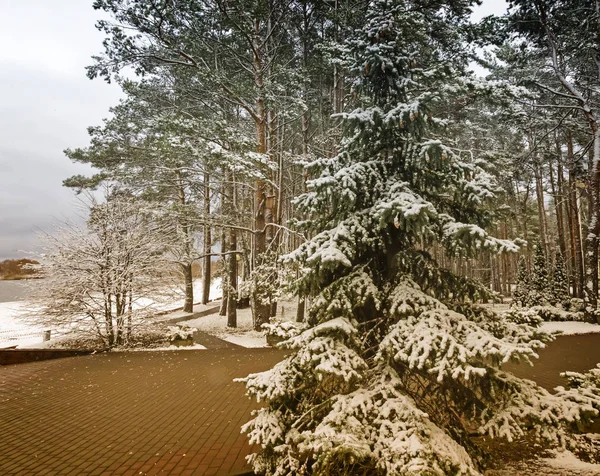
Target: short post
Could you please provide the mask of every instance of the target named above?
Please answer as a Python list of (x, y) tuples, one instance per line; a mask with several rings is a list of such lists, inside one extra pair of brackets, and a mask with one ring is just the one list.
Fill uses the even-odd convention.
[(51, 338), (51, 330), (45, 330), (43, 336), (43, 341), (45, 342), (50, 340)]

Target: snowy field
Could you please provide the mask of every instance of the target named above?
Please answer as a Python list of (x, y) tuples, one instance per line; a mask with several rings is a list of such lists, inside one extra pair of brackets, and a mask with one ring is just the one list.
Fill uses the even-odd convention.
[(552, 333), (558, 332), (562, 335), (572, 335), (583, 334), (600, 333), (600, 325), (583, 322), (576, 322), (559, 321), (555, 322), (546, 322), (542, 323), (541, 328), (546, 331)]
[[(54, 342), (68, 331), (68, 329), (57, 329), (51, 323), (47, 326), (35, 326), (23, 321), (23, 316), (31, 311), (32, 304), (27, 301), (15, 301), (11, 302), (0, 302), (0, 348), (16, 346), (20, 348), (27, 347), (34, 347), (38, 348)], [(157, 303), (150, 300), (139, 300), (139, 306), (151, 306), (158, 312), (163, 312), (180, 308), (184, 303), (184, 297), (170, 301)], [(211, 283), (210, 299), (213, 300), (221, 297), (221, 279), (217, 278)], [(196, 299), (200, 296), (202, 291), (202, 281), (198, 278), (194, 283), (194, 291)], [(49, 343), (43, 342), (44, 330), (51, 330), (52, 339)]]
[(39, 344), (43, 342), (43, 333), (46, 329), (25, 323), (19, 318), (29, 311), (30, 304), (25, 301), (16, 301), (14, 302), (6, 302), (0, 303), (0, 348), (17, 345), (22, 346), (29, 346)]
[[(0, 302), (0, 348), (17, 345), (21, 347), (43, 347), (43, 331), (52, 330), (52, 343), (66, 331), (54, 328), (50, 325), (46, 327), (34, 326), (24, 322), (19, 317), (29, 311), (31, 304), (26, 301), (15, 301), (13, 302)], [(245, 347), (254, 348), (267, 346), (264, 333), (253, 330), (251, 308), (238, 309), (238, 326), (235, 330), (226, 327), (227, 318), (215, 314), (188, 321), (186, 324), (235, 344)], [(562, 335), (570, 335), (596, 333), (600, 333), (600, 325), (581, 322), (546, 322), (542, 324), (542, 329), (552, 333), (558, 332)], [(182, 297), (171, 301), (158, 303), (147, 300), (141, 300), (140, 305), (146, 306), (151, 305), (158, 312), (164, 313), (168, 311), (168, 316), (161, 316), (156, 319), (183, 317), (187, 314), (176, 310), (182, 307), (184, 301)], [(278, 303), (276, 320), (294, 320), (296, 315), (297, 303), (296, 299), (288, 299)], [(215, 300), (221, 297), (221, 279), (217, 278), (211, 283), (210, 299)], [(202, 281), (198, 278), (194, 283), (194, 291), (196, 299), (202, 293)], [(503, 310), (503, 305), (496, 305), (493, 310), (498, 311)], [(205, 308), (197, 305), (195, 312), (201, 311)]]
[[(140, 307), (151, 306), (156, 312), (162, 312), (175, 311), (183, 307), (185, 300), (183, 290), (178, 290), (172, 295), (167, 294), (168, 298), (157, 302), (150, 299), (138, 299), (136, 304)], [(221, 285), (221, 278), (212, 279), (209, 296), (209, 300), (213, 301), (221, 298), (222, 294)], [(196, 303), (200, 300), (202, 293), (202, 279), (196, 279), (193, 284), (194, 300)]]
[[(245, 347), (252, 348), (267, 347), (266, 337), (263, 332), (253, 330), (252, 312), (250, 308), (246, 308), (237, 310), (237, 323), (238, 327), (234, 329), (227, 327), (227, 317), (216, 314), (206, 316), (184, 322), (185, 324), (220, 338), (226, 341)], [(294, 320), (296, 316), (297, 306), (297, 301), (293, 300), (283, 300), (278, 303), (277, 309), (277, 313), (274, 319), (283, 320)]]
[[(263, 332), (254, 331), (252, 325), (252, 316), (250, 308), (238, 309), (237, 316), (238, 327), (234, 329), (227, 328), (227, 317), (215, 314), (191, 320), (185, 322), (185, 324), (235, 344), (248, 348), (267, 347), (266, 338)], [(570, 335), (600, 333), (600, 325), (581, 322), (566, 322), (544, 322), (541, 327), (545, 331), (562, 335)], [(282, 320), (295, 320), (297, 308), (297, 301), (289, 299), (279, 303), (275, 319)], [(497, 305), (496, 311), (505, 310), (503, 305)], [(195, 312), (202, 310), (198, 307)], [(183, 317), (184, 313), (177, 314)]]

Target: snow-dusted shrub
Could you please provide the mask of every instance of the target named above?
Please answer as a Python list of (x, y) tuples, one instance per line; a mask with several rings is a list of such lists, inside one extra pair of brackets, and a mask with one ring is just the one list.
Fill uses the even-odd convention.
[(526, 263), (525, 256), (521, 256), (518, 261), (517, 274), (517, 279), (515, 288), (513, 294), (513, 299), (512, 304), (518, 306), (526, 306), (529, 301), (528, 297), (530, 290), (530, 278), (528, 272)]
[(575, 313), (585, 312), (585, 303), (583, 299), (577, 298), (571, 298), (563, 303), (563, 308), (567, 311)]
[[(595, 368), (583, 373), (574, 372), (570, 371), (561, 373), (561, 376), (567, 380), (567, 384), (563, 387), (559, 387), (555, 388), (557, 397), (570, 402), (590, 406), (595, 410), (600, 411), (600, 364), (597, 364)], [(591, 462), (597, 462), (600, 458), (600, 442), (597, 437), (582, 435), (575, 435), (569, 442), (570, 449), (574, 450), (577, 454), (586, 453), (584, 459)], [(578, 422), (578, 430), (586, 429), (584, 425), (593, 422), (590, 417), (596, 417), (591, 408), (588, 408), (587, 417)]]
[(584, 321), (584, 314), (581, 312), (569, 312), (557, 307), (547, 305), (549, 306), (535, 306), (530, 309), (531, 311), (536, 313), (545, 321)]
[(597, 364), (596, 368), (591, 369), (585, 373), (581, 373), (569, 371), (561, 373), (561, 376), (567, 380), (567, 387), (570, 389), (578, 389), (584, 391), (589, 391), (600, 398), (600, 364)]
[(538, 327), (542, 322), (561, 321), (580, 321), (584, 320), (584, 314), (580, 312), (569, 312), (554, 306), (546, 305), (548, 306), (534, 306), (530, 308), (524, 308), (512, 307), (508, 310), (502, 313), (505, 318), (510, 321), (519, 324), (526, 324)]
[(270, 323), (266, 323), (261, 326), (267, 337), (271, 336), (277, 338), (281, 340), (286, 340), (297, 335), (306, 327), (301, 323), (289, 321), (274, 320)]
[[(283, 294), (289, 270), (277, 263), (277, 259), (274, 255), (267, 253), (262, 256), (261, 261), (251, 272), (249, 278), (243, 281), (239, 289), (238, 295), (246, 296), (250, 297), (254, 321), (253, 326), (255, 330), (260, 331), (262, 326), (265, 322), (256, 319), (256, 315), (270, 315), (272, 306)], [(262, 313), (257, 311), (262, 308), (269, 310)]]
[(494, 370), (493, 378), (481, 383), (492, 386), (488, 390), (495, 391), (494, 412), (483, 412), (479, 432), (494, 437), (503, 437), (511, 441), (528, 433), (549, 443), (563, 446), (567, 443), (569, 436), (569, 430), (574, 429), (583, 422), (589, 422), (591, 417), (597, 416), (600, 405), (600, 400), (594, 395), (586, 395), (568, 391), (559, 390), (556, 394), (552, 394), (531, 381), (518, 378), (509, 373)]
[[(541, 318), (534, 319), (533, 323), (523, 322), (519, 319), (515, 320), (511, 319), (511, 315), (505, 312), (499, 313), (488, 307), (471, 303), (461, 303), (453, 309), (464, 315), (467, 319), (476, 323), (482, 328), (496, 337), (501, 338), (508, 334), (522, 333), (523, 325), (536, 327), (535, 322), (541, 322)], [(532, 333), (529, 337), (543, 341), (545, 341), (547, 337), (535, 337)]]
[(555, 301), (552, 291), (551, 280), (548, 271), (547, 259), (545, 253), (542, 243), (538, 241), (535, 247), (531, 272), (529, 283), (529, 292), (526, 298), (525, 306), (546, 306)]
[(594, 464), (600, 464), (600, 434), (596, 433), (586, 433), (580, 434), (573, 435), (572, 439), (569, 443), (568, 447), (577, 457), (583, 461)]
[(518, 264), (518, 268), (516, 288), (513, 294), (513, 305), (524, 307), (541, 306), (560, 306), (564, 303), (569, 300), (569, 287), (566, 273), (564, 260), (560, 252), (556, 253), (553, 272), (549, 273), (548, 261), (542, 245), (539, 241), (535, 246), (533, 262), (530, 272), (526, 268), (525, 256), (521, 256)]
[(525, 324), (530, 326), (539, 327), (544, 320), (536, 310), (528, 308), (517, 308), (513, 307), (508, 310), (502, 313), (505, 318), (511, 322), (518, 324)]
[(563, 303), (568, 302), (570, 298), (569, 289), (569, 281), (562, 252), (557, 251), (555, 255), (553, 277), (552, 275), (551, 292), (551, 303), (556, 306), (563, 305)]
[(191, 339), (194, 333), (198, 329), (184, 325), (182, 326), (169, 326), (168, 329), (167, 336), (170, 342), (174, 342), (174, 341)]

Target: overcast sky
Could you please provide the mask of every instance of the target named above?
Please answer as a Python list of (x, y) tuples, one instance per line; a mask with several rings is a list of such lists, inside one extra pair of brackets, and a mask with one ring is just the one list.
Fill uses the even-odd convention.
[[(101, 52), (102, 35), (93, 27), (98, 14), (91, 8), (92, 0), (0, 0), (0, 259), (21, 256), (37, 249), (39, 231), (52, 232), (53, 224), (73, 217), (78, 212), (78, 202), (72, 191), (61, 186), (63, 180), (71, 175), (89, 172), (87, 167), (71, 163), (62, 152), (65, 148), (84, 147), (88, 143), (87, 126), (99, 124), (121, 95), (117, 86), (106, 84), (103, 80), (87, 80), (84, 67), (91, 63), (90, 56)], [(506, 8), (504, 0), (485, 0), (473, 15), (477, 19), (488, 14), (502, 14)]]

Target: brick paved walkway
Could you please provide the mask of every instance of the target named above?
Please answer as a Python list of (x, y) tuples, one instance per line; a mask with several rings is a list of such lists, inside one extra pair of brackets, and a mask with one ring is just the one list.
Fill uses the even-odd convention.
[(251, 451), (239, 429), (249, 418), (251, 409), (257, 406), (244, 396), (244, 385), (232, 382), (233, 378), (269, 368), (283, 357), (282, 352), (268, 349), (227, 348), (210, 350), (188, 351), (111, 353), (0, 367), (0, 475), (44, 475), (65, 474), (82, 475), (119, 474), (228, 475), (246, 469), (244, 456)]
[[(283, 352), (269, 349), (246, 349), (206, 337), (207, 350), (185, 351), (110, 353), (0, 367), (0, 475), (39, 475), (162, 474), (229, 475), (246, 469), (244, 456), (252, 451), (239, 429), (256, 405), (245, 397), (243, 385), (231, 382), (233, 378), (269, 368), (283, 357)], [(579, 371), (593, 367), (600, 359), (600, 334), (562, 337), (542, 351), (540, 362), (534, 367), (506, 366), (521, 376), (534, 379), (549, 389), (560, 383), (558, 372), (568, 369)]]
[(539, 351), (539, 360), (534, 360), (534, 367), (524, 364), (507, 364), (502, 367), (520, 377), (533, 380), (541, 386), (551, 391), (558, 386), (563, 386), (568, 382), (560, 376), (561, 372), (567, 371), (584, 372), (593, 368), (600, 362), (600, 333), (591, 334), (558, 336), (555, 341), (548, 343), (546, 348)]

